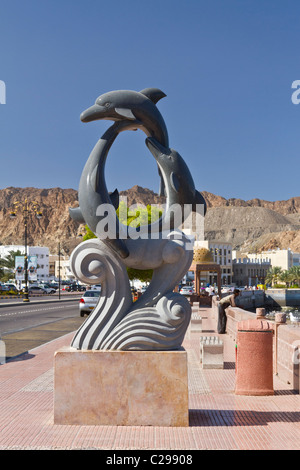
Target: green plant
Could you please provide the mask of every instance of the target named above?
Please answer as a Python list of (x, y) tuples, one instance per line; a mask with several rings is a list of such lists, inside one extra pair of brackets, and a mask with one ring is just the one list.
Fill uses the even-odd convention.
[(277, 283), (282, 273), (282, 268), (277, 266), (274, 267), (269, 269), (266, 275), (266, 277), (265, 279), (268, 284), (270, 283), (273, 287), (273, 284)]
[[(121, 201), (119, 206), (116, 212), (119, 219), (122, 224), (137, 228), (141, 226), (149, 224), (154, 222), (160, 218), (162, 214), (162, 210), (155, 206), (147, 205), (147, 207), (143, 206), (137, 206), (136, 209), (132, 209), (128, 208), (124, 201)], [(153, 274), (153, 270), (141, 270), (127, 267), (128, 278), (131, 280), (139, 279), (142, 282), (150, 282)], [(83, 238), (84, 241), (92, 238), (96, 238), (95, 234), (91, 231), (87, 225), (85, 227), (86, 232)]]

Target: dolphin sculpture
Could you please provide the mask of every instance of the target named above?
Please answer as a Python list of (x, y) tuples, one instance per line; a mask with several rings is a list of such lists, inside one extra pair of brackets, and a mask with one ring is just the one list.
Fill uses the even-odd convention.
[[(164, 120), (155, 104), (166, 95), (160, 90), (156, 88), (148, 88), (138, 92), (125, 90), (112, 91), (104, 94), (97, 98), (96, 103), (81, 114), (81, 121), (86, 122), (103, 119), (116, 121), (104, 134), (94, 147), (83, 170), (78, 190), (79, 208), (69, 208), (70, 217), (81, 223), (86, 223), (94, 233), (100, 218), (96, 214), (97, 208), (103, 204), (111, 204), (117, 209), (119, 200), (117, 189), (112, 193), (108, 193), (105, 180), (104, 170), (107, 154), (113, 142), (121, 131), (141, 129), (149, 136), (153, 136), (164, 145), (168, 146), (168, 133)], [(104, 240), (123, 258), (127, 258), (129, 253), (123, 241), (118, 239), (119, 233), (117, 233), (117, 239), (112, 240), (108, 239)], [(164, 193), (164, 181), (161, 175), (161, 186), (160, 193)]]
[[(93, 232), (97, 234), (97, 225), (103, 218), (103, 214), (97, 214), (97, 208), (106, 206), (117, 208), (119, 201), (118, 190), (111, 193), (107, 192), (104, 170), (108, 151), (119, 133), (125, 130), (141, 129), (147, 134), (146, 144), (156, 160), (167, 200), (166, 209), (163, 215), (157, 222), (139, 228), (140, 236), (174, 229), (184, 222), (184, 216), (183, 205), (192, 203), (192, 211), (197, 211), (197, 204), (203, 204), (206, 212), (206, 204), (204, 198), (195, 188), (193, 179), (187, 166), (182, 158), (175, 150), (169, 149), (168, 144), (168, 133), (163, 119), (155, 104), (160, 99), (166, 95), (160, 90), (155, 88), (148, 88), (140, 92), (119, 90), (106, 93), (97, 98), (96, 103), (81, 114), (81, 121), (86, 122), (102, 119), (106, 119), (115, 121), (99, 140), (92, 151), (82, 173), (78, 190), (79, 208), (70, 209), (70, 214), (73, 219), (88, 225)], [(130, 238), (128, 226), (121, 225), (114, 211), (116, 229), (114, 234), (108, 236), (102, 240), (124, 259), (129, 256), (129, 247), (130, 243), (126, 243), (126, 239)], [(174, 207), (180, 210), (180, 221), (174, 213)]]
[[(153, 136), (164, 145), (168, 147), (168, 132), (164, 121), (158, 109), (155, 105), (161, 99), (167, 95), (158, 88), (147, 88), (138, 92), (130, 90), (120, 90), (108, 92), (98, 97), (94, 105), (82, 112), (80, 118), (82, 122), (89, 122), (102, 119), (115, 121), (115, 122), (127, 120), (137, 123), (139, 128), (143, 130), (149, 136)], [(162, 177), (159, 172), (160, 182), (159, 195), (165, 196), (164, 185)]]
[(147, 136), (152, 136), (164, 145), (168, 147), (168, 134), (166, 126), (161, 114), (155, 104), (162, 98), (166, 96), (162, 91), (156, 88), (148, 88), (139, 92), (128, 90), (120, 90), (108, 92), (98, 97), (94, 105), (90, 107), (81, 114), (80, 118), (82, 122), (89, 122), (97, 120), (111, 120), (116, 122), (121, 121), (128, 120), (136, 123), (136, 127), (143, 128)]
[[(99, 239), (84, 242), (75, 249), (71, 257), (72, 271), (76, 277), (91, 284), (97, 279), (103, 285), (103, 294), (96, 307), (75, 335), (72, 346), (81, 349), (160, 350), (179, 349), (190, 320), (191, 308), (187, 300), (173, 290), (188, 269), (192, 261), (193, 253), (191, 239), (186, 235), (179, 228), (191, 211), (198, 212), (198, 204), (203, 205), (206, 213), (206, 204), (202, 195), (196, 190), (192, 176), (182, 157), (174, 150), (169, 148), (168, 135), (164, 121), (156, 106), (157, 101), (166, 95), (160, 90), (152, 88), (140, 92), (128, 91), (118, 91), (106, 93), (97, 98), (96, 103), (81, 114), (81, 121), (86, 122), (105, 118), (114, 122), (97, 142), (86, 163), (81, 176), (78, 193), (79, 207), (69, 212), (77, 220), (84, 221)], [(112, 194), (107, 191), (104, 171), (106, 160), (110, 147), (121, 131), (141, 129), (147, 134), (146, 146), (155, 158), (161, 176), (162, 188), (166, 196), (166, 205), (163, 215), (158, 221), (139, 228), (139, 237), (132, 236), (131, 227), (121, 224), (115, 212), (119, 204), (119, 195), (116, 189)], [(126, 266), (138, 269), (153, 269), (152, 280), (145, 294), (134, 303), (131, 299), (129, 281)], [(101, 228), (106, 219), (109, 222), (114, 217), (116, 236), (104, 237)], [(106, 218), (103, 213), (103, 206), (113, 216)], [(190, 207), (187, 215), (185, 205)]]
[(193, 178), (184, 160), (178, 152), (173, 149), (167, 148), (152, 137), (148, 137), (146, 140), (146, 144), (156, 161), (163, 177), (166, 190), (167, 203), (167, 207), (166, 211), (173, 205), (179, 204), (182, 208), (184, 204), (191, 204), (193, 213), (197, 211), (197, 204), (204, 206), (204, 216), (207, 209), (206, 201), (199, 191), (195, 189)]

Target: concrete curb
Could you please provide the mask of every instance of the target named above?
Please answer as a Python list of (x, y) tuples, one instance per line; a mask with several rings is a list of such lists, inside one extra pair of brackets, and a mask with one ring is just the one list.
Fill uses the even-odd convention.
[[(79, 300), (80, 297), (76, 297), (78, 298), (58, 299), (53, 299), (41, 300), (43, 299), (38, 300), (34, 300), (34, 301), (31, 300), (27, 303), (32, 304), (52, 303), (61, 302), (67, 302)], [(7, 307), (15, 306), (19, 306), (20, 304), (24, 304), (24, 303), (21, 298), (19, 302), (5, 303), (1, 304), (0, 302), (0, 308)]]

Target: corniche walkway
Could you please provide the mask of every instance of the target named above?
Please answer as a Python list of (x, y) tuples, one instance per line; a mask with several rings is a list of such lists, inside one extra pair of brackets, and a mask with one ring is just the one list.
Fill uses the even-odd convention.
[(0, 450), (113, 450), (118, 451), (135, 450), (300, 450), (300, 395), (294, 392), (289, 384), (284, 383), (274, 376), (274, 396), (235, 396), (235, 346), (233, 340), (227, 335), (221, 335), (224, 342), (224, 369), (202, 369), (199, 362), (200, 350), (200, 336), (216, 335), (212, 310), (208, 308), (200, 308), (199, 313), (202, 317), (202, 331), (188, 331), (184, 341), (184, 346), (188, 354), (189, 386), (189, 427), (138, 427), (54, 425), (53, 420), (53, 360), (55, 351), (70, 344), (73, 333), (65, 335), (36, 348), (0, 366)]

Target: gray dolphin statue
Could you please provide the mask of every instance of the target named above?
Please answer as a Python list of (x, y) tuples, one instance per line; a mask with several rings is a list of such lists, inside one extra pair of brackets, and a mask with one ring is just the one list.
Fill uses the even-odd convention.
[[(152, 136), (164, 145), (168, 147), (168, 134), (166, 126), (161, 114), (155, 105), (161, 99), (167, 95), (158, 88), (147, 88), (138, 92), (130, 90), (121, 90), (111, 91), (103, 94), (97, 98), (95, 104), (82, 112), (80, 118), (82, 122), (89, 122), (97, 120), (111, 120), (117, 122), (127, 120), (132, 122), (136, 122), (138, 128), (143, 129), (147, 136)], [(159, 194), (165, 197), (164, 182), (159, 172), (160, 182)]]
[[(207, 205), (203, 196), (195, 187), (193, 179), (189, 169), (184, 160), (176, 150), (165, 147), (152, 137), (146, 138), (146, 144), (156, 161), (164, 180), (167, 202), (164, 215), (160, 220), (151, 225), (152, 232), (155, 232), (155, 225), (159, 225), (159, 231), (164, 230), (164, 224), (172, 230), (178, 228), (178, 222), (183, 223), (187, 214), (183, 211), (185, 204), (189, 206), (192, 212), (197, 212), (199, 204), (203, 206), (203, 215), (205, 215), (207, 210)], [(179, 213), (180, 221), (176, 217), (176, 209)]]
[[(95, 234), (100, 217), (96, 215), (97, 208), (104, 204), (110, 204), (117, 208), (119, 201), (118, 190), (110, 194), (106, 187), (104, 171), (108, 151), (119, 133), (123, 131), (140, 129), (144, 131), (147, 136), (152, 136), (162, 144), (168, 146), (168, 132), (163, 118), (155, 104), (166, 95), (160, 90), (156, 88), (147, 88), (140, 92), (125, 90), (111, 91), (98, 97), (95, 104), (82, 113), (80, 117), (83, 122), (88, 122), (96, 120), (111, 120), (115, 123), (105, 132), (92, 151), (84, 168), (80, 179), (78, 195), (79, 207), (69, 209), (70, 216), (75, 220), (81, 223), (86, 223)], [(109, 244), (123, 259), (130, 255), (124, 241), (118, 238), (119, 232), (116, 239), (106, 239), (105, 243)], [(161, 174), (161, 193), (164, 193), (164, 180)]]
[(181, 155), (174, 149), (167, 148), (151, 136), (146, 139), (146, 144), (152, 154), (156, 160), (165, 181), (166, 193), (168, 205), (178, 204), (182, 205), (187, 204), (192, 204), (193, 208), (193, 211), (196, 211), (196, 204), (200, 204), (204, 205), (204, 216), (207, 208), (205, 198), (195, 188), (193, 179), (189, 169)]
[(120, 90), (108, 92), (98, 97), (94, 105), (90, 107), (81, 114), (80, 118), (82, 122), (89, 122), (97, 120), (111, 120), (116, 122), (125, 120), (136, 121), (137, 127), (144, 128), (146, 135), (153, 137), (164, 145), (168, 147), (168, 134), (166, 126), (161, 114), (155, 104), (162, 98), (166, 96), (162, 91), (156, 88), (148, 88), (139, 92), (128, 90)]
[[(155, 105), (157, 101), (165, 95), (162, 91), (151, 87), (140, 92), (128, 91), (116, 91), (105, 93), (97, 99), (95, 104), (81, 114), (81, 120), (85, 122), (101, 119), (106, 119), (115, 121), (113, 125), (106, 131), (96, 144), (90, 155), (81, 175), (78, 194), (79, 208), (69, 210), (72, 218), (82, 223), (86, 223), (93, 232), (97, 234), (97, 225), (105, 216), (96, 211), (106, 204), (117, 209), (119, 202), (119, 195), (117, 190), (110, 194), (107, 189), (104, 172), (105, 164), (109, 149), (120, 132), (127, 130), (141, 129), (147, 134), (146, 144), (156, 160), (167, 200), (166, 208), (162, 217), (156, 222), (139, 228), (140, 236), (178, 228), (179, 223), (183, 223), (185, 214), (183, 210), (179, 210), (180, 222), (172, 209), (176, 206), (180, 209), (186, 204), (192, 205), (192, 211), (196, 212), (198, 204), (202, 204), (206, 213), (206, 204), (204, 198), (195, 188), (192, 176), (182, 157), (175, 150), (169, 149), (167, 130), (163, 118)], [(121, 224), (115, 214), (116, 231), (114, 236), (108, 235), (104, 240), (102, 236), (100, 238), (124, 259), (129, 256), (129, 246), (127, 246), (126, 239), (130, 238), (128, 227)]]

